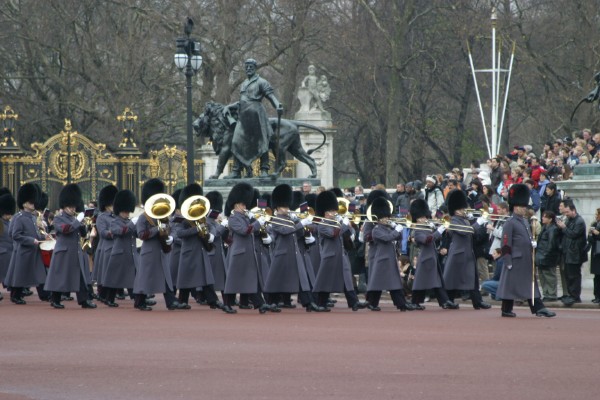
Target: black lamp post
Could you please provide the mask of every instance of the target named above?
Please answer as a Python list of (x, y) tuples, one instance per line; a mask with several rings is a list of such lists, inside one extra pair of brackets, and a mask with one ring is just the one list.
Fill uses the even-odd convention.
[(200, 68), (202, 63), (202, 58), (200, 54), (201, 50), (200, 43), (190, 37), (193, 27), (193, 21), (189, 17), (184, 27), (185, 37), (181, 37), (176, 39), (177, 47), (177, 52), (174, 57), (175, 64), (179, 69), (185, 73), (186, 79), (187, 109), (187, 119), (186, 123), (187, 131), (187, 184), (195, 183), (194, 164), (194, 149), (192, 104), (192, 78)]

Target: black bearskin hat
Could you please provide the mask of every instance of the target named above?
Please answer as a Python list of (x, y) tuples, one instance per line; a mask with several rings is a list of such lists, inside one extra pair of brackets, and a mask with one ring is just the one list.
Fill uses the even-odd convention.
[(35, 185), (31, 183), (26, 183), (19, 188), (17, 195), (17, 205), (19, 209), (23, 209), (23, 204), (27, 202), (34, 204), (38, 203), (38, 197), (41, 195)]
[(371, 205), (376, 198), (380, 198), (389, 199), (389, 195), (388, 194), (385, 190), (378, 189), (376, 190), (372, 190), (369, 194), (367, 198), (367, 207)]
[(305, 198), (303, 192), (299, 191), (294, 191), (292, 195), (292, 201), (290, 207), (290, 209), (295, 210), (299, 208), (301, 204), (305, 202)]
[(527, 185), (523, 184), (514, 184), (509, 188), (508, 195), (508, 200), (510, 211), (512, 211), (515, 206), (525, 206), (525, 207), (529, 205), (530, 195), (530, 191)]
[(40, 194), (35, 204), (35, 209), (41, 211), (46, 209), (48, 205), (49, 201), (49, 199), (48, 194), (44, 192), (40, 192)]
[(161, 193), (165, 193), (165, 185), (160, 179), (156, 178), (152, 178), (144, 183), (142, 190), (142, 204), (145, 204), (148, 199), (153, 195)]
[(253, 202), (255, 195), (253, 187), (249, 184), (245, 182), (240, 182), (235, 185), (231, 190), (228, 196), (226, 206), (232, 211), (236, 203), (243, 203), (247, 209), (251, 209), (254, 203)]
[(172, 196), (176, 203), (176, 209), (180, 209), (181, 208), (181, 204), (179, 200), (182, 189), (176, 189), (172, 194)]
[(371, 205), (371, 214), (376, 216), (379, 219), (389, 217), (391, 216), (391, 213), (388, 201), (382, 197), (376, 197)]
[(0, 196), (4, 195), (5, 194), (12, 194), (10, 190), (6, 187), (2, 187), (1, 189), (0, 187)]
[(98, 200), (98, 206), (101, 212), (105, 211), (107, 206), (112, 206), (116, 195), (119, 191), (117, 187), (113, 185), (108, 185), (101, 189), (99, 193)]
[(15, 214), (16, 202), (12, 194), (8, 193), (6, 194), (0, 195), (0, 216), (7, 215), (5, 214), (11, 215)]
[(280, 207), (290, 207), (291, 205), (293, 194), (291, 186), (284, 184), (280, 184), (273, 189), (271, 198), (272, 202), (272, 206), (274, 209)]
[(203, 191), (202, 187), (198, 184), (197, 183), (193, 183), (184, 187), (181, 192), (179, 196), (179, 204), (182, 205), (185, 200), (192, 196), (199, 195), (203, 195)]
[(468, 208), (468, 204), (466, 194), (462, 190), (458, 189), (454, 189), (448, 193), (447, 198), (448, 209), (450, 216), (453, 216), (456, 210), (464, 209)]
[(77, 208), (83, 205), (82, 194), (80, 189), (77, 184), (69, 184), (64, 186), (59, 195), (59, 207), (62, 209), (66, 207), (75, 207)]
[(319, 194), (316, 199), (316, 205), (315, 212), (317, 216), (324, 217), (325, 212), (330, 211), (338, 211), (338, 203), (337, 198), (334, 192), (330, 191), (324, 191)]
[(131, 212), (135, 212), (136, 203), (136, 199), (135, 195), (132, 191), (128, 190), (120, 190), (114, 198), (113, 207), (113, 213), (117, 215), (121, 212), (126, 211)]
[(344, 197), (344, 195), (341, 189), (336, 187), (329, 189), (332, 192), (337, 196), (335, 197)]
[(426, 201), (422, 199), (415, 199), (410, 205), (410, 211), (409, 211), (412, 221), (416, 222), (419, 218), (424, 217), (430, 218), (431, 214), (428, 205)]
[(211, 209), (221, 211), (223, 211), (223, 197), (221, 193), (217, 191), (212, 191), (208, 193), (207, 192), (206, 196), (210, 203), (211, 207)]
[(316, 199), (317, 195), (314, 193), (310, 193), (305, 196), (305, 201), (307, 202), (308, 206), (314, 209), (316, 209)]

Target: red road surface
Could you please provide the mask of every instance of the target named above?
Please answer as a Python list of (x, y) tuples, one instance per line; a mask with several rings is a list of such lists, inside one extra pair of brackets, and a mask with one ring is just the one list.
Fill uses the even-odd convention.
[(399, 312), (386, 303), (381, 312), (350, 311), (341, 300), (330, 314), (305, 313), (303, 309), (285, 310), (280, 314), (259, 315), (256, 311), (243, 310), (232, 316), (196, 304), (190, 311), (167, 311), (161, 299), (152, 313), (134, 310), (130, 301), (123, 301), (118, 309), (110, 309), (101, 304), (97, 310), (82, 310), (73, 302), (65, 302), (66, 310), (54, 310), (30, 296), (26, 306), (12, 305), (6, 297), (0, 304), (2, 331), (0, 338), (0, 400), (143, 399), (434, 399), (454, 400), (525, 399), (594, 399), (599, 393), (598, 371), (600, 311), (557, 309), (558, 317), (551, 319), (536, 318), (525, 308), (517, 308), (518, 319), (501, 318), (499, 308), (477, 311), (464, 304), (458, 311), (442, 310), (430, 302), (423, 312)]

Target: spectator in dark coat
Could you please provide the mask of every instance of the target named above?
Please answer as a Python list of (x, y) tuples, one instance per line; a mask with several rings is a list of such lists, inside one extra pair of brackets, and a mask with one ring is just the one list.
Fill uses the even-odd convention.
[(584, 220), (578, 213), (573, 201), (569, 199), (565, 199), (561, 203), (563, 207), (563, 215), (567, 217), (566, 221), (559, 220), (557, 224), (563, 233), (562, 246), (564, 261), (564, 266), (567, 283), (568, 293), (568, 297), (561, 299), (565, 305), (571, 305), (581, 302), (581, 282), (582, 278), (581, 269), (583, 262), (587, 261), (587, 255), (584, 250), (586, 243), (586, 226)]
[(541, 200), (540, 210), (542, 213), (546, 211), (552, 211), (555, 215), (559, 215), (560, 194), (557, 189), (556, 184), (552, 182), (546, 185), (545, 193)]
[(590, 271), (594, 276), (594, 298), (591, 302), (598, 304), (600, 303), (600, 208), (596, 209), (595, 220), (591, 225), (588, 237), (588, 240), (591, 245), (591, 250)]
[(560, 254), (560, 233), (556, 223), (555, 213), (546, 210), (542, 215), (542, 230), (537, 239), (537, 244), (535, 256), (535, 261), (538, 271), (540, 282), (542, 287), (543, 301), (557, 301), (557, 283), (556, 268)]

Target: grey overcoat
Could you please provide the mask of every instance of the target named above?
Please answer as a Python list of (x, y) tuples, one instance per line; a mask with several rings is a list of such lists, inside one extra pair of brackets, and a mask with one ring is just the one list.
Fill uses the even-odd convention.
[(9, 233), (14, 243), (13, 252), (11, 257), (9, 267), (5, 279), (5, 286), (10, 287), (26, 287), (37, 286), (46, 282), (46, 270), (42, 261), (39, 246), (34, 244), (35, 239), (40, 241), (45, 239), (36, 226), (36, 217), (31, 213), (25, 211), (21, 211), (11, 218)]
[[(473, 234), (454, 230), (450, 230), (451, 243), (449, 248), (446, 262), (444, 268), (444, 282), (446, 290), (474, 290), (476, 275), (476, 261), (473, 248)], [(467, 219), (456, 215), (451, 217), (451, 224), (454, 226), (461, 226), (467, 229), (472, 226)], [(476, 231), (480, 228), (476, 222), (472, 227)]]
[[(201, 241), (195, 224), (184, 221), (177, 234), (181, 239), (181, 254), (179, 260), (178, 275), (176, 285), (177, 289), (184, 289), (201, 288), (201, 287), (214, 284), (214, 279), (208, 254)], [(215, 232), (212, 227), (208, 226), (209, 232), (214, 235)]]
[(136, 246), (136, 239), (137, 235), (135, 226), (131, 220), (122, 218), (118, 216), (111, 221), (110, 231), (112, 232), (113, 242), (112, 250), (104, 271), (103, 285), (110, 288), (133, 288), (137, 269), (139, 268), (139, 256)]
[(163, 253), (159, 239), (158, 228), (150, 223), (145, 213), (139, 216), (136, 226), (137, 235), (143, 242), (140, 253), (140, 264), (134, 281), (134, 285), (133, 289), (135, 294), (146, 294), (165, 293), (168, 289), (173, 290), (173, 286), (168, 264), (168, 260)]
[(3, 225), (3, 230), (1, 235), (0, 233), (0, 282), (3, 282), (8, 270), (13, 249), (13, 242), (9, 235), (10, 222), (3, 219), (0, 221)]
[(443, 287), (441, 271), (435, 246), (435, 241), (441, 237), (440, 233), (436, 229), (433, 233), (421, 230), (414, 230), (414, 239), (420, 250), (415, 271), (415, 276), (412, 288), (414, 290), (425, 290)]
[(369, 278), (367, 287), (367, 291), (372, 291), (395, 290), (403, 289), (403, 285), (398, 266), (395, 245), (395, 241), (400, 241), (402, 238), (402, 233), (397, 231), (389, 226), (377, 223), (371, 231), (372, 239), (376, 244), (372, 262), (369, 267)]
[(343, 247), (343, 242), (342, 235), (352, 228), (342, 223), (341, 227), (318, 224), (319, 239), (321, 248), (321, 263), (316, 278), (313, 292), (341, 293), (346, 291), (350, 291), (354, 289), (352, 279), (352, 275), (350, 263), (346, 252)]
[(103, 285), (102, 279), (103, 279), (105, 269), (112, 251), (113, 239), (110, 228), (112, 222), (115, 218), (115, 215), (108, 211), (105, 211), (98, 215), (96, 219), (96, 229), (99, 239), (94, 258), (94, 264), (92, 274), (92, 280), (96, 281), (99, 285)]

